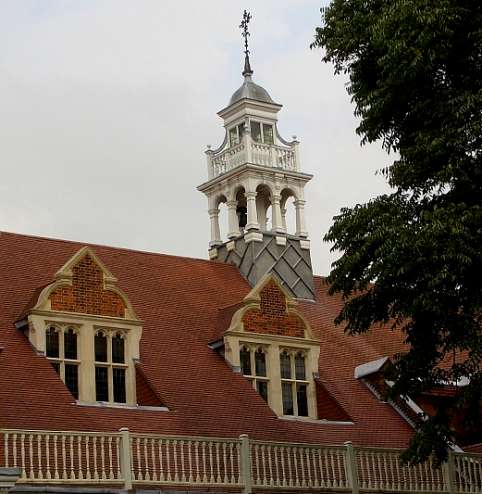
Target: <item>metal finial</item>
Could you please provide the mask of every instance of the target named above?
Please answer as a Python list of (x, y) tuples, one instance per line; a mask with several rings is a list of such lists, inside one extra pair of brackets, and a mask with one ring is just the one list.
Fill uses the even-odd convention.
[(253, 70), (251, 69), (249, 55), (250, 52), (248, 48), (248, 37), (250, 36), (250, 32), (248, 30), (248, 26), (250, 21), (252, 17), (250, 13), (245, 10), (244, 9), (243, 18), (239, 27), (242, 31), (241, 35), (244, 39), (244, 45), (245, 49), (244, 51), (245, 55), (245, 59), (244, 68), (242, 75), (245, 77), (253, 75)]

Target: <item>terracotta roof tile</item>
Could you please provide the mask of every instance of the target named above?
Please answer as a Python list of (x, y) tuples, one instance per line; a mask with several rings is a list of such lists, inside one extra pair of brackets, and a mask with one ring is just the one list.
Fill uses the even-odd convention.
[(5, 348), (0, 354), (0, 421), (2, 427), (64, 430), (114, 430), (126, 426), (134, 431), (178, 434), (232, 436), (247, 433), (256, 438), (334, 444), (350, 440), (357, 444), (398, 447), (406, 445), (412, 433), (411, 427), (389, 406), (377, 401), (368, 389), (353, 377), (354, 366), (400, 351), (403, 347), (403, 336), (386, 328), (377, 328), (370, 335), (351, 337), (332, 324), (342, 300), (329, 296), (320, 276), (315, 278), (316, 303), (300, 303), (299, 307), (320, 339), (320, 377), (327, 392), (353, 420), (354, 425), (316, 423), (278, 419), (245, 379), (232, 371), (222, 357), (207, 346), (217, 334), (219, 324), (224, 324), (228, 317), (221, 309), (238, 305), (251, 288), (233, 266), (208, 261), (101, 246), (91, 247), (118, 280), (118, 286), (127, 294), (143, 324), (140, 354), (143, 373), (155, 393), (170, 410), (164, 411), (78, 406), (47, 360), (35, 353), (24, 334), (13, 325), (38, 289), (51, 282), (56, 271), (85, 244), (6, 233), (0, 233), (0, 341)]

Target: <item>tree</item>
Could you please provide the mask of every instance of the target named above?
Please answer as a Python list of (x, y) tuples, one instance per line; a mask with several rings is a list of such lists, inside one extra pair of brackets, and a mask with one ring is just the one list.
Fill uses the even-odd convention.
[(394, 368), (395, 384), (389, 395), (415, 397), (444, 383), (466, 382), (453, 402), (422, 422), (405, 454), (405, 459), (412, 462), (424, 461), (431, 454), (443, 462), (452, 436), (450, 425), (456, 410), (463, 410), (465, 430), (480, 430), (480, 413), (482, 394), (482, 162), (482, 2), (478, 0), (333, 0), (324, 12), (323, 24), (316, 31), (313, 47), (323, 48), (322, 61), (334, 63), (335, 73), (345, 73), (349, 76), (348, 90), (360, 121), (357, 131), (363, 144), (378, 141), (395, 158), (382, 171), (393, 191), (364, 204), (342, 209), (325, 237), (342, 256), (333, 263), (329, 279), (331, 293), (342, 293), (344, 305), (336, 320), (350, 333), (362, 333), (379, 323), (391, 324), (393, 328), (404, 332), (410, 350), (396, 357)]

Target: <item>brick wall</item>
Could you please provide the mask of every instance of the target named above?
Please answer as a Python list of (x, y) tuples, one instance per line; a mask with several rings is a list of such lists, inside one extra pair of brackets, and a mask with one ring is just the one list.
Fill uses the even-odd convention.
[(258, 333), (297, 337), (304, 337), (305, 325), (301, 318), (294, 314), (287, 314), (286, 299), (284, 294), (273, 280), (270, 280), (262, 290), (260, 294), (260, 309), (253, 309), (245, 313), (243, 320), (245, 331)]
[(50, 296), (52, 310), (66, 311), (116, 317), (125, 317), (125, 306), (123, 301), (116, 293), (104, 289), (103, 278), (103, 272), (90, 256), (86, 254), (73, 268), (73, 273), (72, 286), (65, 286), (53, 291)]

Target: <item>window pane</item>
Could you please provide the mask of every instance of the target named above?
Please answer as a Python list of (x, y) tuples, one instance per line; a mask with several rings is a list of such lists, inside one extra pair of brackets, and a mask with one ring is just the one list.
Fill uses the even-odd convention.
[(65, 364), (65, 383), (67, 387), (76, 400), (78, 397), (78, 366), (71, 364)]
[(268, 124), (263, 124), (263, 129), (264, 143), (270, 144), (274, 143), (273, 126)]
[(283, 410), (283, 414), (286, 415), (294, 415), (293, 403), (292, 390), (292, 384), (290, 383), (283, 382), (282, 385), (282, 392)]
[(241, 372), (245, 375), (251, 375), (251, 360), (250, 351), (246, 348), (242, 348), (240, 351), (240, 358)]
[(257, 350), (255, 354), (255, 372), (257, 376), (266, 376), (266, 360), (265, 353), (261, 350)]
[(125, 369), (121, 368), (113, 368), (113, 394), (114, 402), (121, 403), (126, 403), (125, 373)]
[(292, 378), (291, 377), (291, 361), (290, 356), (288, 353), (284, 352), (280, 354), (280, 364), (281, 378), (288, 379)]
[(251, 121), (251, 131), (252, 139), (257, 142), (261, 142), (262, 138), (261, 137), (261, 126), (259, 122)]
[(296, 379), (299, 380), (304, 380), (306, 379), (305, 366), (305, 358), (303, 354), (297, 354), (295, 358), (295, 365)]
[(59, 358), (59, 333), (53, 328), (49, 328), (46, 332), (46, 356), (53, 358)]
[(116, 335), (112, 340), (112, 361), (116, 363), (124, 363), (125, 361), (124, 350), (124, 339), (120, 335)]
[(109, 401), (108, 390), (108, 369), (105, 367), (95, 367), (96, 394), (96, 401)]
[(59, 374), (60, 376), (60, 363), (56, 362), (51, 362), (52, 367), (54, 368), (58, 375)]
[(77, 334), (71, 329), (64, 333), (64, 357), (67, 359), (77, 359)]
[(237, 128), (235, 127), (230, 129), (229, 130), (229, 138), (230, 146), (234, 146), (238, 144), (240, 142), (238, 141)]
[(257, 390), (258, 392), (265, 401), (268, 402), (268, 382), (264, 381), (257, 381), (256, 386), (257, 386)]
[(307, 385), (303, 384), (298, 384), (297, 387), (297, 395), (298, 415), (301, 416), (308, 416), (307, 392)]
[(107, 337), (102, 334), (103, 333), (99, 333), (95, 335), (95, 360), (101, 362), (107, 362)]

